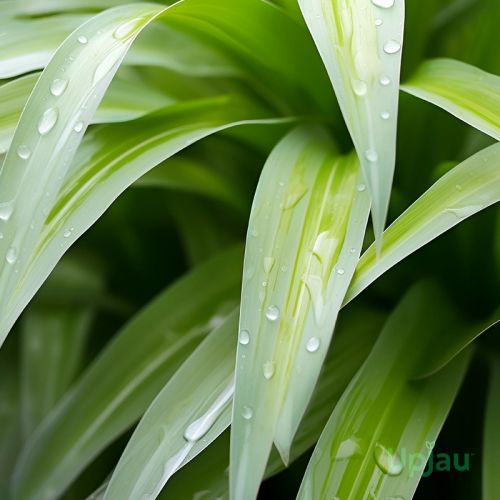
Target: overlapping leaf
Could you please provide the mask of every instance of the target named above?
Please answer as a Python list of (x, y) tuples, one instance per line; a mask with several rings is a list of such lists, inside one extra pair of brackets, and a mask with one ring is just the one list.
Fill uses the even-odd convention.
[(475, 67), (452, 59), (436, 59), (425, 62), (411, 78), (401, 86), (402, 90), (436, 105), (442, 108), (478, 129), (500, 141), (500, 76), (490, 74)]
[(354, 156), (340, 157), (323, 129), (303, 127), (292, 131), (276, 146), (265, 165), (254, 200), (247, 237), (240, 323), (240, 342), (237, 355), (236, 388), (233, 416), (231, 450), (231, 497), (240, 500), (255, 498), (274, 439), (286, 461), (293, 438), (311, 396), (329, 345), (337, 314), (356, 264), (361, 247), (369, 210), (368, 194), (360, 179), (359, 164)]
[(18, 464), (14, 482), (16, 498), (31, 498), (35, 493), (56, 495), (61, 493), (93, 458), (140, 417), (159, 391), (193, 349), (227, 315), (237, 302), (240, 283), (242, 248), (235, 248), (198, 267), (190, 274), (161, 294), (125, 326), (48, 416), (28, 443)]
[(378, 238), (383, 231), (388, 208), (395, 162), (399, 84), (404, 18), (404, 0), (299, 0), (299, 5), (327, 69), (344, 117), (355, 145), (372, 198), (372, 215), (375, 234)]
[(421, 362), (425, 347), (444, 330), (458, 328), (461, 321), (443, 295), (432, 286), (424, 283), (412, 288), (388, 320), (373, 350), (342, 396), (323, 432), (312, 456), (297, 498), (301, 500), (323, 498), (412, 498), (436, 439), (462, 381), (470, 356), (465, 352), (435, 375), (418, 382), (410, 382), (411, 375)]

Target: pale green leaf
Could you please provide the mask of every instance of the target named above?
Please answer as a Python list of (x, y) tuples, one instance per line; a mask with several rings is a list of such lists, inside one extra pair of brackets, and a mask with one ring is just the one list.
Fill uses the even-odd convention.
[(35, 494), (55, 496), (63, 492), (93, 458), (134, 423), (143, 413), (156, 395), (190, 353), (203, 339), (234, 307), (237, 302), (240, 285), (242, 250), (239, 246), (198, 267), (177, 283), (168, 288), (140, 312), (122, 329), (47, 417), (28, 443), (18, 464), (14, 480), (16, 499), (32, 498)]
[[(289, 460), (293, 461), (314, 445), (318, 438), (334, 407), (348, 383), (366, 358), (383, 324), (384, 316), (373, 310), (365, 308), (350, 307), (340, 315), (338, 327), (311, 402), (294, 439)], [(197, 493), (203, 500), (227, 499), (229, 495), (227, 471), (229, 464), (229, 433), (225, 433), (170, 480), (159, 497), (166, 500), (173, 498), (196, 498)], [(272, 451), (264, 477), (268, 478), (282, 471), (285, 467), (278, 453)], [(191, 477), (196, 477), (197, 481), (193, 482)]]
[(179, 369), (155, 399), (141, 420), (130, 440), (113, 474), (104, 498), (110, 500), (133, 500), (146, 497), (154, 500), (159, 494), (172, 475), (188, 461), (198, 454), (224, 431), (231, 423), (231, 403), (234, 390), (234, 368), (239, 310), (239, 306), (207, 337)]
[(434, 444), (459, 388), (470, 357), (467, 352), (461, 355), (434, 376), (415, 382), (409, 380), (424, 347), (428, 345), (445, 330), (455, 328), (461, 323), (445, 298), (438, 290), (427, 284), (419, 284), (408, 293), (390, 317), (371, 353), (342, 396), (323, 432), (311, 458), (298, 495), (298, 500), (328, 498), (412, 498)]
[(299, 0), (299, 5), (327, 69), (344, 117), (360, 159), (363, 172), (371, 194), (372, 202), (372, 216), (375, 234), (378, 238), (383, 231), (389, 203), (395, 162), (399, 84), (404, 22), (404, 0)]
[[(100, 123), (126, 121), (142, 116), (156, 109), (162, 108), (173, 102), (173, 99), (140, 81), (136, 81), (122, 72), (118, 74), (111, 84), (93, 118), (90, 123)], [(0, 117), (0, 152), (7, 151), (20, 116), (30, 94), (40, 75), (38, 72), (16, 79), (0, 87), (0, 103), (2, 111)]]
[(500, 141), (500, 77), (486, 72), (476, 67), (451, 59), (436, 59), (425, 62), (410, 79), (402, 85), (401, 89), (408, 93), (437, 105), (467, 123), (496, 139)]
[(241, 342), (238, 348), (231, 449), (231, 497), (240, 500), (255, 498), (274, 439), (282, 456), (287, 460), (291, 443), (311, 396), (329, 345), (338, 312), (359, 256), (369, 211), (369, 195), (360, 181), (359, 163), (354, 155), (339, 157), (326, 133), (321, 128), (303, 127), (290, 132), (276, 147), (265, 164), (254, 199), (247, 237), (240, 323)]
[(440, 179), (401, 215), (384, 233), (382, 246), (378, 257), (373, 245), (362, 255), (345, 301), (351, 300), (385, 272), (406, 257), (465, 219), (500, 200), (500, 144), (496, 143), (472, 156), (451, 170)]
[(35, 428), (58, 401), (68, 388), (79, 368), (82, 360), (83, 351), (93, 316), (90, 309), (78, 309), (72, 310), (64, 307), (40, 308), (30, 308), (23, 317), (21, 325), (22, 333), (22, 372), (21, 381), (23, 432), (25, 439), (30, 436)]

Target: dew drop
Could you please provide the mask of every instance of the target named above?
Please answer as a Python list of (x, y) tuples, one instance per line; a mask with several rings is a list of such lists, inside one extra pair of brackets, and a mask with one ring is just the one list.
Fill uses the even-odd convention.
[(374, 5), (381, 8), (388, 9), (393, 7), (395, 0), (372, 0), (373, 5)]
[(275, 366), (273, 362), (272, 361), (268, 361), (264, 363), (263, 368), (263, 374), (266, 380), (270, 380), (273, 376), (275, 371)]
[(368, 88), (367, 83), (361, 80), (354, 80), (353, 83), (353, 89), (356, 95), (361, 96), (365, 96), (367, 92)]
[(477, 212), (483, 208), (483, 206), (481, 205), (471, 205), (469, 206), (468, 206), (453, 208), (446, 209), (445, 211), (454, 215), (459, 219), (463, 219), (473, 215)]
[(17, 154), (19, 158), (23, 160), (27, 160), (31, 155), (31, 151), (29, 147), (28, 146), (23, 144), (24, 145), (20, 145), (17, 149)]
[(63, 236), (65, 238), (69, 238), (72, 234), (74, 230), (74, 228), (69, 228), (64, 231)]
[(0, 232), (0, 239), (3, 239), (3, 233)]
[(316, 337), (311, 337), (308, 341), (306, 345), (306, 350), (311, 353), (315, 352), (319, 349), (320, 345), (320, 339)]
[(58, 118), (58, 112), (57, 108), (53, 107), (47, 109), (43, 114), (38, 124), (38, 132), (42, 135), (46, 135), (52, 130), (56, 123)]
[(109, 53), (96, 68), (94, 73), (93, 80), (92, 84), (95, 85), (101, 81), (114, 67), (122, 57), (124, 53), (123, 47), (119, 47), (110, 53)]
[(394, 54), (400, 51), (401, 47), (400, 43), (394, 40), (388, 40), (384, 45), (383, 50), (388, 54)]
[(378, 27), (382, 25), (383, 24), (383, 20), (379, 18), (378, 17), (375, 21), (375, 25)]
[(402, 473), (403, 465), (398, 455), (392, 453), (380, 444), (376, 444), (374, 451), (374, 455), (375, 461), (377, 465), (383, 473), (392, 476), (396, 476)]
[(275, 263), (275, 258), (271, 257), (265, 257), (264, 260), (264, 272), (268, 275), (271, 271)]
[(386, 111), (382, 111), (380, 115), (383, 120), (388, 120), (390, 117), (390, 113)]
[(379, 83), (383, 86), (387, 86), (390, 85), (391, 81), (389, 77), (390, 76), (385, 75), (381, 75), (379, 79)]
[(351, 254), (355, 254), (356, 252), (356, 248), (352, 247), (351, 247), (349, 251)]
[(253, 412), (252, 408), (248, 406), (244, 406), (242, 410), (242, 417), (247, 420), (250, 420), (253, 416)]
[(0, 203), (0, 220), (7, 221), (9, 220), (13, 212), (13, 206), (12, 202), (3, 202), (5, 203)]
[(357, 185), (357, 191), (362, 192), (366, 190), (366, 188), (365, 184), (361, 183)]
[(54, 79), (50, 87), (50, 91), (52, 95), (58, 97), (62, 95), (66, 89), (68, 84), (68, 81), (64, 79)]
[(80, 133), (83, 129), (84, 125), (82, 121), (77, 121), (79, 122), (76, 122), (73, 128), (73, 129), (76, 133)]
[(265, 314), (267, 319), (271, 321), (276, 321), (279, 317), (280, 312), (278, 307), (274, 305), (270, 305), (267, 309)]
[(241, 330), (239, 336), (239, 343), (243, 345), (248, 345), (250, 341), (250, 335), (248, 330)]
[(86, 44), (88, 41), (87, 37), (86, 37), (82, 35), (80, 35), (77, 39), (80, 44)]
[(365, 156), (368, 161), (372, 162), (376, 162), (378, 159), (378, 155), (376, 151), (372, 149), (369, 149), (365, 151)]
[(336, 272), (338, 273), (336, 274), (343, 275), (345, 272), (346, 271), (342, 268), (338, 268)]
[(132, 34), (137, 27), (138, 23), (142, 20), (140, 18), (136, 18), (126, 22), (117, 27), (113, 34), (116, 39), (120, 40), (125, 38)]
[(6, 255), (6, 260), (8, 264), (14, 264), (17, 260), (17, 251), (14, 247), (10, 247), (7, 252)]
[(460, 184), (457, 184), (455, 187), (457, 191), (462, 191), (463, 188), (462, 187)]
[(341, 442), (337, 451), (335, 455), (335, 460), (343, 460), (351, 458), (356, 455), (360, 454), (360, 447), (359, 442), (355, 439), (351, 438), (345, 440)]

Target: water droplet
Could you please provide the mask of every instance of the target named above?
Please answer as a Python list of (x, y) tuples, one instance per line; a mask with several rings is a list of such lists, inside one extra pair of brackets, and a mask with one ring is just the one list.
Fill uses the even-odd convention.
[(54, 79), (50, 87), (50, 91), (52, 95), (58, 97), (62, 95), (66, 89), (68, 84), (68, 81), (64, 79)]
[(368, 88), (367, 83), (361, 80), (354, 80), (353, 83), (353, 89), (356, 95), (361, 96), (362, 96), (366, 95)]
[(444, 211), (455, 215), (458, 219), (463, 219), (473, 215), (477, 212), (483, 208), (483, 206), (481, 205), (472, 205), (468, 206), (453, 208), (449, 208)]
[(351, 247), (349, 251), (351, 254), (355, 254), (356, 252), (356, 248), (352, 247)]
[(69, 238), (72, 234), (74, 230), (74, 228), (69, 228), (64, 231), (63, 236), (65, 238)]
[(6, 259), (7, 263), (12, 264), (14, 264), (17, 260), (17, 252), (16, 248), (12, 247), (10, 247), (7, 252), (6, 255)]
[(266, 379), (269, 380), (273, 377), (275, 370), (275, 366), (273, 362), (271, 361), (266, 361), (263, 366), (263, 374)]
[(377, 26), (381, 26), (383, 24), (383, 20), (379, 18), (378, 17), (375, 21), (375, 25)]
[(7, 221), (9, 220), (13, 212), (13, 206), (12, 202), (3, 202), (5, 203), (0, 203), (0, 220)]
[(82, 35), (80, 35), (77, 39), (79, 43), (84, 44), (86, 44), (88, 41), (87, 37), (86, 37)]
[(124, 53), (123, 47), (118, 47), (106, 56), (99, 64), (96, 68), (94, 73), (93, 80), (92, 84), (95, 85), (105, 78), (116, 65), (122, 57)]
[(336, 272), (338, 273), (336, 274), (343, 275), (345, 272), (346, 271), (342, 268), (338, 268)]
[(358, 183), (357, 190), (360, 192), (362, 192), (366, 190), (366, 188), (365, 184), (361, 183), (359, 185)]
[(38, 132), (42, 135), (46, 135), (52, 130), (56, 123), (58, 118), (58, 112), (57, 108), (53, 107), (47, 109), (43, 114), (38, 124)]
[(250, 420), (253, 416), (253, 412), (252, 408), (248, 406), (244, 406), (242, 409), (242, 417), (247, 420)]
[(372, 0), (373, 5), (374, 5), (381, 8), (388, 9), (393, 7), (395, 0)]
[(82, 121), (77, 121), (79, 122), (76, 122), (73, 128), (73, 130), (77, 133), (81, 132), (83, 130), (84, 124)]
[(400, 475), (403, 469), (403, 465), (399, 457), (396, 453), (392, 453), (380, 444), (376, 444), (374, 451), (374, 457), (377, 465), (383, 473), (391, 476), (395, 476)]
[(206, 412), (200, 417), (194, 421), (185, 429), (184, 438), (188, 441), (192, 442), (200, 440), (210, 429), (226, 406), (231, 401), (234, 391), (234, 379), (232, 379), (228, 385), (224, 388)]
[(248, 330), (241, 330), (239, 337), (239, 343), (243, 345), (245, 345), (249, 344), (250, 340), (250, 335)]
[(462, 191), (462, 186), (458, 184), (455, 186), (455, 187), (457, 191)]
[(0, 239), (3, 239), (3, 233), (0, 232)]
[(274, 305), (270, 305), (267, 309), (265, 314), (267, 319), (271, 321), (275, 321), (279, 318), (280, 312), (278, 307)]
[(26, 160), (31, 156), (31, 152), (30, 148), (26, 145), (22, 144), (24, 145), (20, 145), (17, 149), (17, 153), (18, 157), (22, 159), (22, 160)]
[(388, 120), (390, 117), (390, 113), (386, 111), (382, 111), (380, 115), (383, 120)]
[(381, 75), (379, 79), (379, 83), (384, 86), (386, 86), (390, 85), (391, 81), (390, 77), (386, 75)]
[(282, 206), (282, 209), (285, 210), (290, 209), (294, 207), (298, 204), (308, 191), (308, 187), (301, 183), (297, 183), (299, 184), (294, 185), (288, 193)]
[(315, 352), (319, 349), (320, 345), (320, 339), (316, 337), (311, 337), (308, 341), (306, 345), (306, 350), (311, 353)]
[(342, 441), (335, 455), (335, 460), (343, 460), (351, 458), (356, 455), (360, 454), (360, 447), (359, 442), (355, 439), (345, 439), (347, 440)]
[(400, 43), (394, 40), (388, 40), (384, 45), (383, 50), (388, 54), (394, 54), (400, 51), (401, 47)]
[(251, 235), (254, 237), (258, 237), (259, 234), (257, 230), (255, 229), (254, 229), (251, 231)]
[(378, 155), (376, 151), (372, 149), (369, 149), (365, 151), (365, 156), (367, 160), (371, 162), (375, 162), (378, 161)]
[(264, 260), (264, 272), (268, 275), (271, 271), (275, 263), (275, 258), (271, 257), (265, 257)]
[(140, 18), (136, 18), (126, 22), (122, 24), (114, 31), (113, 35), (116, 39), (120, 40), (125, 38), (132, 34), (138, 25), (141, 20)]

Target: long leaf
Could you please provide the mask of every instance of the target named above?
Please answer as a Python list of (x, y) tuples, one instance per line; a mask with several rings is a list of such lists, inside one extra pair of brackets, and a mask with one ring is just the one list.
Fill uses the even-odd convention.
[(410, 79), (402, 85), (401, 89), (408, 93), (437, 105), (467, 123), (500, 141), (500, 77), (486, 72), (473, 66), (451, 59), (436, 59), (425, 62)]
[(418, 382), (409, 382), (411, 373), (423, 354), (422, 348), (432, 342), (442, 331), (459, 325), (459, 319), (442, 294), (430, 285), (420, 283), (409, 292), (388, 320), (372, 352), (343, 395), (326, 426), (311, 458), (297, 498), (301, 500), (321, 498), (412, 498), (433, 446), (462, 381), (469, 358), (468, 353), (463, 354), (436, 375)]
[(240, 283), (242, 248), (235, 248), (198, 267), (176, 284), (168, 288), (124, 327), (47, 417), (27, 445), (17, 467), (14, 483), (16, 498), (32, 498), (34, 494), (58, 496), (95, 456), (128, 428), (141, 416), (158, 392), (207, 333), (223, 319), (237, 302)]
[(470, 216), (500, 200), (500, 144), (498, 143), (481, 151), (458, 165), (441, 178), (400, 216), (384, 233), (382, 246), (378, 258), (375, 247), (371, 246), (361, 257), (345, 301), (351, 300), (382, 274), (409, 255)]
[(287, 460), (291, 443), (311, 396), (329, 345), (338, 312), (358, 258), (369, 212), (368, 194), (360, 180), (359, 164), (354, 156), (340, 157), (322, 129), (303, 127), (292, 131), (275, 148), (265, 165), (254, 200), (247, 238), (240, 324), (240, 343), (238, 347), (236, 384), (231, 443), (231, 497), (240, 500), (255, 498), (274, 439), (282, 456)]
[(234, 390), (234, 374), (235, 352), (239, 312), (239, 307), (228, 316), (226, 320), (207, 337), (179, 369), (153, 402), (141, 420), (126, 448), (114, 472), (104, 498), (110, 500), (121, 500), (147, 497), (153, 500), (157, 497), (171, 476), (188, 461), (198, 454), (224, 431), (231, 423), (231, 403)]
[(380, 236), (384, 228), (390, 197), (395, 161), (399, 84), (404, 21), (404, 0), (299, 0), (299, 5), (327, 69), (344, 117), (355, 145), (372, 198), (372, 217), (376, 238)]
[[(318, 438), (334, 407), (345, 388), (370, 351), (384, 321), (384, 315), (368, 308), (350, 307), (340, 315), (337, 332), (332, 342), (332, 347), (327, 357), (310, 405), (294, 439), (289, 460), (293, 461), (314, 445)], [(195, 498), (197, 494), (204, 500), (228, 499), (229, 495), (227, 471), (229, 466), (229, 434), (225, 433), (170, 480), (159, 497), (166, 500), (173, 498)], [(269, 459), (264, 477), (268, 478), (282, 471), (285, 467), (278, 453), (273, 451)], [(196, 482), (191, 481), (193, 477), (197, 478)]]

